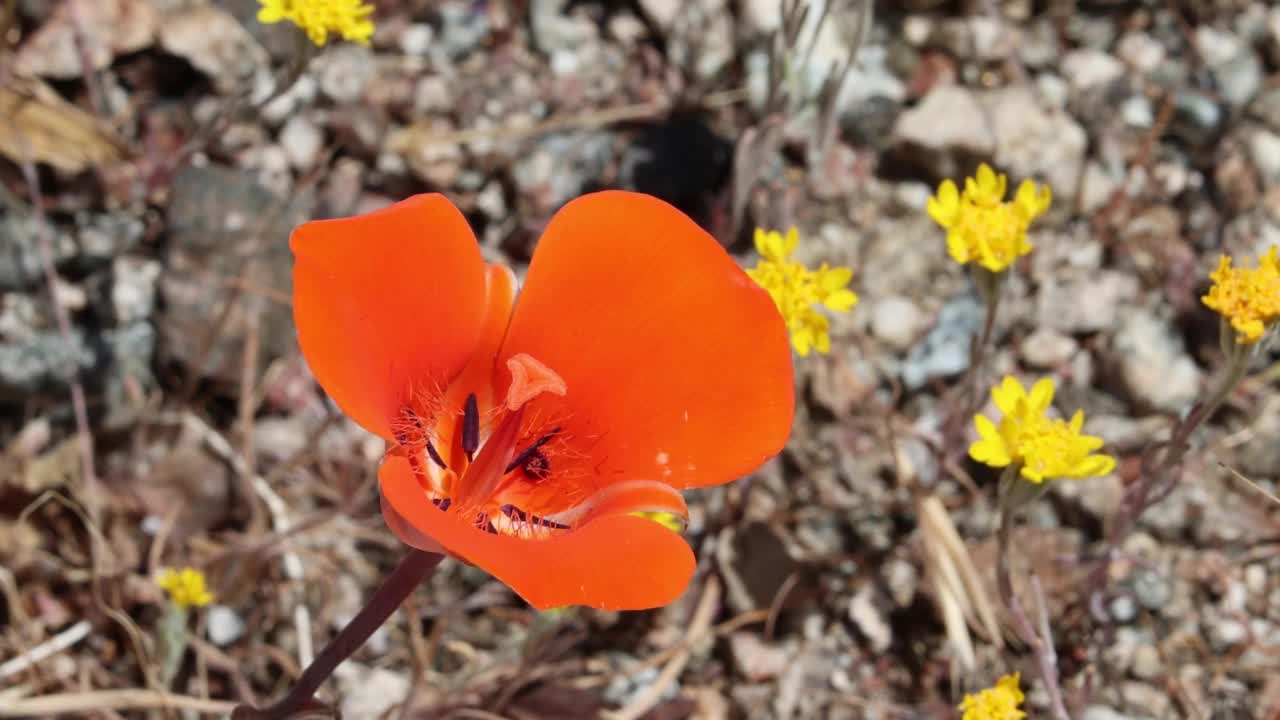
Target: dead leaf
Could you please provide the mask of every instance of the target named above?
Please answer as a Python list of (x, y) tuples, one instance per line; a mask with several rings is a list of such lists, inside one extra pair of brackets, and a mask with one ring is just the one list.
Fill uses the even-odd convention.
[[(14, 62), (15, 71), (24, 75), (65, 79), (78, 78), (84, 73), (85, 57), (94, 71), (105, 68), (120, 54), (141, 50), (153, 44), (158, 18), (156, 11), (147, 0), (64, 0), (37, 31), (20, 47)], [(76, 41), (77, 30), (83, 35), (84, 50), (83, 57)]]
[(0, 86), (0, 154), (19, 164), (28, 159), (47, 164), (62, 172), (73, 174), (119, 160), (123, 155), (123, 145), (90, 114), (65, 101), (45, 83), (32, 78), (11, 77), (10, 82)]

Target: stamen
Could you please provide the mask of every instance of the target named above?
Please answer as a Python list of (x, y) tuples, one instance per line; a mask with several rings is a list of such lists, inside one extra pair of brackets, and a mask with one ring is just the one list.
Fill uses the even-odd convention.
[[(561, 431), (561, 427), (554, 427), (530, 446), (518, 454), (506, 468), (504, 474), (510, 473), (517, 468), (522, 466), (529, 457), (535, 454), (541, 455), (539, 449)], [(549, 462), (546, 467), (549, 471)], [(546, 461), (545, 455), (542, 461)]]
[(452, 500), (448, 498), (433, 498), (431, 501), (434, 505), (442, 511), (447, 511), (451, 505)]
[(479, 430), (479, 414), (476, 394), (472, 393), (467, 396), (462, 423), (462, 448), (467, 457), (468, 461), (472, 461), (480, 443)]
[(433, 445), (430, 440), (426, 440), (426, 451), (431, 460), (437, 464), (441, 469), (448, 470), (448, 467)]
[(513, 519), (522, 522), (538, 527), (553, 529), (565, 530), (570, 529), (570, 526), (557, 523), (548, 519), (527, 513), (514, 505), (507, 504), (502, 506), (501, 510), (504, 514)]
[(521, 467), (522, 473), (531, 480), (538, 481), (545, 480), (550, 474), (550, 463), (545, 454), (540, 451), (534, 450), (524, 461)]

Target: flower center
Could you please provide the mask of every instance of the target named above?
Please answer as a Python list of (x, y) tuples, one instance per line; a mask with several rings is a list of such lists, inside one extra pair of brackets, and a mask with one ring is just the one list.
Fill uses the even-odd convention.
[(686, 516), (687, 510), (679, 492), (662, 483), (648, 480), (631, 480), (606, 486), (583, 497), (579, 484), (557, 476), (557, 456), (568, 454), (570, 438), (560, 425), (533, 416), (528, 403), (545, 393), (562, 396), (568, 392), (564, 380), (550, 368), (525, 353), (507, 360), (511, 381), (502, 402), (489, 402), (493, 388), (447, 388), (441, 397), (406, 408), (397, 427), (398, 452), (406, 455), (427, 498), (441, 511), (454, 514), (485, 531), (539, 540), (572, 528), (598, 513), (650, 510)]

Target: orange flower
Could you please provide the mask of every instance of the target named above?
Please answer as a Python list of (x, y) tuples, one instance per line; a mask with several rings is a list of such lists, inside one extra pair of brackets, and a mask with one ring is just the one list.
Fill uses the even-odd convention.
[(781, 449), (789, 433), (794, 406), (791, 355), (785, 326), (772, 301), (710, 236), (677, 210), (649, 196), (616, 191), (591, 194), (567, 204), (549, 223), (535, 253), (517, 303), (515, 277), (507, 267), (485, 263), (463, 216), (442, 195), (420, 195), (365, 216), (307, 223), (293, 233), (295, 316), (301, 347), (322, 387), (352, 419), (390, 443), (379, 473), (385, 521), (404, 542), (421, 549), (447, 552), (492, 573), (538, 609), (575, 604), (611, 609), (639, 609), (664, 605), (681, 595), (695, 567), (690, 547), (678, 534), (637, 512), (688, 513), (680, 489), (721, 484), (752, 471)]

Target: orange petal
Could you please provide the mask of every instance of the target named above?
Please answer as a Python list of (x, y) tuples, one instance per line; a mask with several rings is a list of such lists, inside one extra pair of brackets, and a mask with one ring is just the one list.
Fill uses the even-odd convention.
[(294, 256), (294, 314), (301, 348), (321, 385), (347, 415), (370, 431), (392, 441), (391, 423), (411, 393), (437, 389), (457, 373), (476, 345), (485, 306), (485, 274), (477, 243), (462, 214), (442, 195), (424, 193), (367, 215), (306, 223), (295, 230), (290, 243)]
[(463, 369), (448, 388), (443, 405), (453, 415), (446, 415), (436, 428), (440, 452), (448, 454), (446, 460), (452, 468), (461, 452), (457, 418), (461, 413), (468, 393), (475, 393), (482, 418), (486, 417), (497, 401), (493, 396), (492, 380), (497, 353), (508, 326), (516, 293), (516, 277), (508, 267), (497, 264), (487, 264), (485, 268), (486, 294), (484, 317), (479, 338)]
[(557, 457), (552, 463), (577, 464), (569, 473), (552, 472), (596, 485), (648, 477), (680, 488), (721, 484), (750, 472), (781, 450), (790, 432), (794, 405), (792, 357), (785, 325), (770, 296), (750, 278), (710, 235), (669, 204), (642, 194), (612, 191), (587, 195), (568, 204), (553, 217), (537, 247), (502, 349), (500, 361), (525, 352), (558, 373), (568, 387), (566, 397), (540, 396), (530, 405), (558, 418), (578, 457)]
[(389, 524), (403, 532), (407, 527), (422, 535), (410, 534), (418, 543), (429, 536), (454, 555), (489, 572), (538, 610), (574, 604), (614, 610), (635, 610), (659, 607), (673, 601), (683, 593), (696, 565), (689, 545), (678, 535), (652, 521), (628, 515), (599, 516), (579, 528), (543, 541), (486, 533), (461, 521), (456, 513), (440, 511), (426, 499), (405, 458), (388, 455), (379, 470), (379, 481)]

